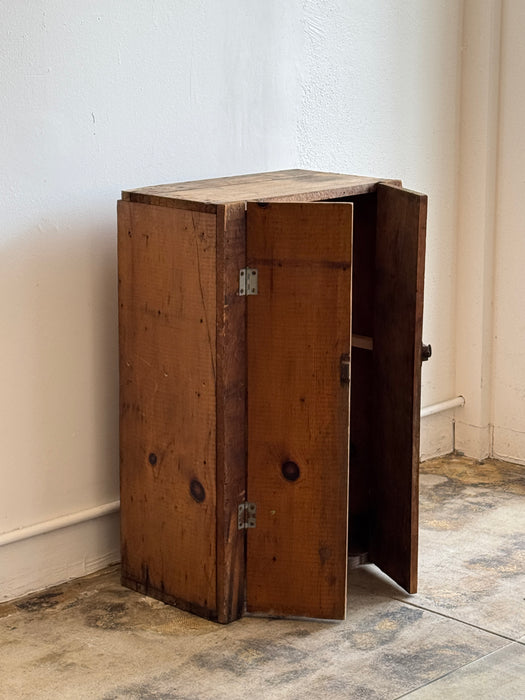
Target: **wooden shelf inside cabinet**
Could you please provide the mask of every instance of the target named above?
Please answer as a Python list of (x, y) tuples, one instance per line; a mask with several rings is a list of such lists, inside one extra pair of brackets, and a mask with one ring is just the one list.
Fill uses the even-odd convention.
[(416, 590), (417, 562), (420, 371), (426, 208), (426, 196), (403, 189), (399, 181), (301, 170), (273, 172), (126, 190), (118, 204), (122, 584), (223, 624), (247, 612), (338, 619), (345, 617), (348, 559), (373, 562), (410, 593)]

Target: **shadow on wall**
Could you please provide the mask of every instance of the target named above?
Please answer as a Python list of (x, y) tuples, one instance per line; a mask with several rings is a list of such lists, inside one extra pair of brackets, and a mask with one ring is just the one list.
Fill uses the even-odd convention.
[(99, 212), (53, 212), (53, 219), (42, 219), (38, 225), (27, 227), (1, 246), (0, 267), (4, 291), (0, 300), (0, 321), (4, 332), (2, 374), (2, 450), (4, 464), (10, 465), (4, 477), (0, 498), (0, 533), (118, 499), (118, 368), (116, 230), (115, 217), (93, 224)]

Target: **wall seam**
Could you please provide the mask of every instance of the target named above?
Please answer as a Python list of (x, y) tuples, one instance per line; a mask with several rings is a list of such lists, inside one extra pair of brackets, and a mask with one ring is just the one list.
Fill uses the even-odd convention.
[(494, 350), (496, 322), (496, 310), (495, 297), (497, 284), (496, 276), (498, 253), (498, 218), (500, 187), (501, 155), (502, 92), (503, 34), (503, 28), (505, 12), (505, 0), (499, 0), (498, 13), (499, 30), (498, 35), (498, 62), (496, 79), (497, 85), (495, 92), (497, 102), (495, 118), (495, 165), (493, 195), (494, 201), (493, 220), (492, 225), (493, 239), (491, 293), (491, 311), (490, 368), (489, 405), (490, 445), (490, 457), (494, 457), (495, 427), (495, 394), (494, 390), (495, 378), (495, 354)]
[[(465, 423), (482, 431), (490, 427), (493, 411), (493, 369), (495, 248), (497, 221), (497, 169), (499, 146), (501, 51), (501, 32), (502, 0), (493, 0), (481, 9), (474, 0), (464, 0), (462, 22), (461, 87), (459, 109), (458, 186), (459, 196), (456, 219), (455, 340), (455, 379), (456, 393), (466, 395), (470, 408), (468, 419)], [(465, 445), (465, 449), (476, 451), (475, 457), (480, 458), (491, 454), (492, 447), (489, 438), (477, 445)], [(476, 374), (465, 375), (465, 353), (471, 352), (471, 341), (474, 345), (474, 360), (478, 364)], [(475, 312), (479, 316), (475, 326), (468, 329), (469, 302), (479, 304)], [(474, 244), (478, 247), (474, 258), (479, 266), (478, 281), (473, 281), (470, 253)], [(471, 171), (479, 153), (482, 169), (478, 171)], [(461, 275), (468, 271), (465, 280), (470, 280), (470, 286), (460, 285)], [(477, 194), (479, 198), (476, 211), (471, 198)], [(472, 340), (465, 332), (473, 332), (475, 336)], [(461, 433), (458, 448), (463, 449)], [(486, 72), (479, 72), (482, 64)]]

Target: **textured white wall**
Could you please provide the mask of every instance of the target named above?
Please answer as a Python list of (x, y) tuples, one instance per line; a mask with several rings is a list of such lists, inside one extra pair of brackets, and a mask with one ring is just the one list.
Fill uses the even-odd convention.
[(462, 49), (462, 83), (460, 105), (460, 121), (459, 200), (457, 229), (456, 356), (457, 391), (466, 397), (466, 406), (456, 412), (456, 448), (471, 456), (482, 458), (489, 454), (491, 416), (491, 378), (492, 366), (494, 247), (497, 176), (500, 61), (501, 0), (465, 0)]
[(525, 23), (525, 4), (520, 0), (465, 0), (462, 68), (459, 199), (457, 234), (456, 391), (466, 397), (465, 407), (456, 411), (456, 448), (479, 459), (490, 455), (525, 464), (525, 316), (524, 312), (525, 286), (523, 271), (525, 256), (524, 218), (522, 203), (524, 187), (525, 137), (523, 117), (525, 110), (525, 45), (522, 40)]
[(525, 216), (523, 205), (525, 181), (525, 44), (523, 37), (525, 26), (525, 3), (521, 0), (504, 0), (501, 22), (501, 77), (499, 117), (499, 142), (497, 170), (497, 192), (495, 257), (493, 300), (494, 343), (493, 350), (492, 397), (493, 451), (495, 455), (507, 460), (525, 464)]
[[(383, 0), (373, 3), (368, 0), (222, 0), (139, 0), (87, 3), (76, 0), (44, 0), (29, 3), (4, 0), (0, 33), (0, 199), (1, 282), (0, 321), (3, 330), (0, 423), (0, 534), (117, 499), (118, 494), (115, 204), (121, 189), (150, 184), (296, 166), (402, 178), (406, 186), (429, 193), (425, 339), (434, 346), (434, 359), (424, 367), (424, 404), (448, 398), (454, 393), (455, 214), (456, 210), (461, 3), (456, 0)], [(0, 600), (97, 568), (117, 556), (117, 519), (115, 515), (0, 548)], [(424, 421), (422, 439), (428, 454), (451, 449), (451, 415)]]
[[(296, 162), (296, 124), (299, 104), (297, 69), (302, 50), (300, 8), (292, 2), (173, 0), (87, 3), (76, 0), (13, 1), (3, 3), (0, 30), (0, 247), (0, 323), (2, 330), (0, 429), (0, 534), (118, 499), (118, 454), (116, 254), (116, 205), (121, 189), (156, 183), (294, 166)], [(117, 517), (109, 516), (92, 525), (69, 528), (60, 533), (0, 547), (0, 600), (94, 568), (118, 556)], [(63, 556), (56, 556), (58, 540)]]
[[(303, 0), (305, 59), (301, 69), (302, 106), (298, 127), (299, 164), (303, 167), (401, 178), (405, 187), (427, 193), (429, 198), (425, 291), (424, 342), (432, 344), (433, 356), (423, 367), (422, 402), (424, 406), (454, 397), (455, 393), (455, 236), (457, 211), (459, 99), (461, 65), (462, 3), (456, 1), (415, 0), (370, 2), (366, 0), (332, 0), (328, 2)], [(423, 458), (452, 451), (452, 411), (426, 418), (422, 422), (421, 449)]]

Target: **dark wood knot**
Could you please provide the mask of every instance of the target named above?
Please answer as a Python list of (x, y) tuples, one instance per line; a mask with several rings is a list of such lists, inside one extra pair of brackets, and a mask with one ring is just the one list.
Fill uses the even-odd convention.
[(284, 478), (289, 481), (294, 482), (299, 478), (300, 474), (300, 468), (295, 462), (291, 461), (287, 461), (282, 464), (281, 470)]
[(193, 499), (198, 503), (202, 503), (205, 499), (206, 493), (205, 495), (205, 490), (202, 484), (198, 480), (194, 479), (190, 483), (190, 493)]

